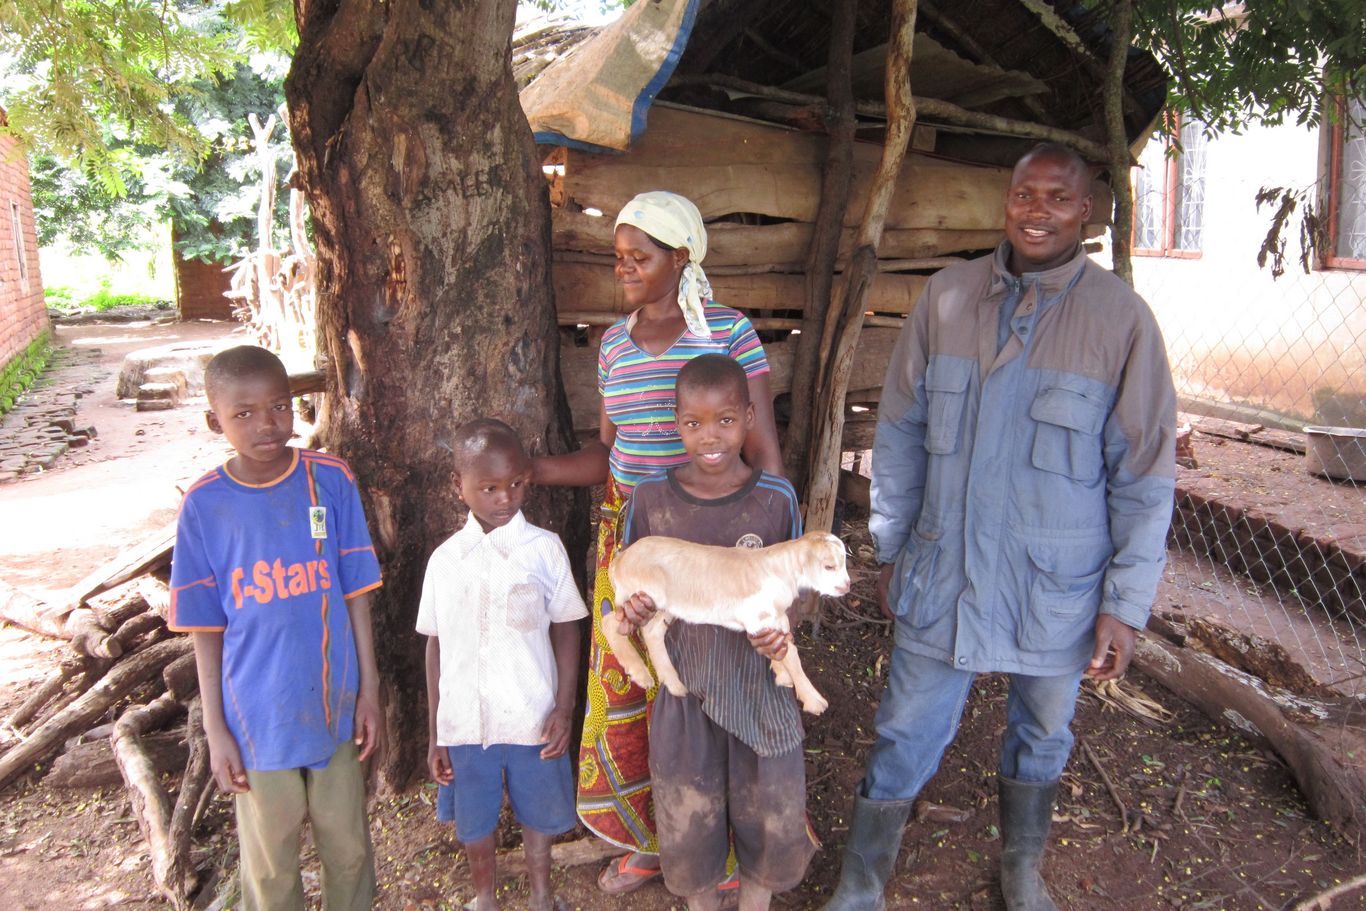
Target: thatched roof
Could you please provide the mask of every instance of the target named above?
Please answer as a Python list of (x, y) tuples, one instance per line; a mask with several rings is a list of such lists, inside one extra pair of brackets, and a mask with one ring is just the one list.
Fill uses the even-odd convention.
[[(1103, 71), (1109, 52), (1109, 31), (1102, 17), (1078, 4), (1052, 4), (1044, 0), (958, 0), (951, 4), (920, 0), (911, 79), (916, 96), (941, 99), (968, 110), (1070, 130), (1097, 141), (1103, 140)], [(656, 98), (691, 106), (800, 125), (803, 113), (796, 104), (786, 115), (781, 104), (710, 84), (722, 76), (813, 96), (824, 96), (824, 73), (831, 27), (829, 4), (812, 0), (714, 0), (692, 5), (693, 21), (684, 23), (678, 43), (682, 57), (667, 63), (661, 74), (669, 76)], [(857, 101), (881, 102), (891, 0), (859, 0), (854, 44), (853, 89)], [(534, 82), (548, 62), (568, 56), (604, 29), (542, 24), (519, 33), (513, 47), (519, 82)], [(1126, 127), (1131, 140), (1146, 133), (1165, 101), (1166, 75), (1150, 54), (1131, 48), (1126, 69)], [(990, 130), (942, 123), (938, 151), (949, 156), (1003, 162), (1013, 160), (1029, 140), (992, 138)], [(881, 125), (876, 117), (860, 116), (861, 138), (876, 139)], [(920, 122), (935, 126), (934, 114), (922, 114)]]

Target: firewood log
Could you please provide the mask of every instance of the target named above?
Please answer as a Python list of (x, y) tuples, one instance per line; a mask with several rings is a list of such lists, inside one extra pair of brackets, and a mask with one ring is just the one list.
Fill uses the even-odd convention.
[(176, 658), (193, 652), (190, 639), (181, 637), (154, 644), (123, 658), (97, 683), (74, 702), (45, 721), (29, 737), (0, 756), (0, 789), (15, 777), (58, 749), (68, 737), (87, 728), (125, 695), (155, 675)]

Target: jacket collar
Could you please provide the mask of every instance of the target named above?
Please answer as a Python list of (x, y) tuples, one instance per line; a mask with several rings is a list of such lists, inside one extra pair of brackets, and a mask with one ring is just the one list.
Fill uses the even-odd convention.
[(1070, 260), (1050, 270), (1039, 272), (1027, 272), (1018, 277), (1013, 275), (1007, 266), (1012, 248), (1008, 240), (1002, 240), (992, 257), (992, 272), (989, 292), (994, 295), (1016, 289), (1023, 285), (1037, 285), (1037, 294), (1041, 300), (1046, 300), (1057, 296), (1069, 286), (1088, 262), (1088, 257), (1083, 245), (1079, 243), (1076, 253)]
[(487, 543), (502, 559), (508, 559), (521, 544), (530, 526), (520, 510), (507, 524), (485, 533), (477, 519), (472, 512), (468, 515), (465, 523), (454, 537), (460, 557), (466, 557), (482, 544)]

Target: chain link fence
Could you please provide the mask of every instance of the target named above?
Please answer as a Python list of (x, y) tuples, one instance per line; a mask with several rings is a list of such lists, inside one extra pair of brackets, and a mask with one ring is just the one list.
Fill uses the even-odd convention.
[(1234, 269), (1198, 258), (1138, 257), (1135, 261), (1136, 286), (1153, 308), (1163, 328), (1179, 399), (1180, 421), (1191, 428), (1181, 448), (1169, 565), (1156, 608), (1160, 613), (1220, 628), (1213, 637), (1246, 653), (1233, 662), (1296, 691), (1323, 685), (1352, 696), (1366, 695), (1366, 385), (1366, 271), (1288, 272), (1277, 280), (1255, 266), (1252, 249)]

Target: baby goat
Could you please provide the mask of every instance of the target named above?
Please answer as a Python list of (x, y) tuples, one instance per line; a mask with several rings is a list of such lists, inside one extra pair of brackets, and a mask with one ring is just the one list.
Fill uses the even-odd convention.
[[(832, 596), (847, 594), (850, 585), (844, 546), (839, 538), (827, 532), (809, 532), (798, 539), (760, 548), (706, 546), (664, 536), (647, 536), (619, 553), (608, 572), (619, 602), (638, 592), (650, 595), (659, 611), (641, 629), (642, 638), (661, 683), (676, 697), (687, 693), (668, 655), (663, 639), (673, 617), (689, 622), (717, 625), (749, 634), (776, 629), (786, 634), (790, 629), (787, 610), (802, 589)], [(789, 643), (784, 659), (771, 662), (777, 685), (793, 687), (805, 711), (818, 716), (828, 705), (803, 672), (794, 644)], [(605, 622), (601, 628), (615, 656), (633, 681), (646, 689), (653, 684), (649, 668), (617, 622)]]

